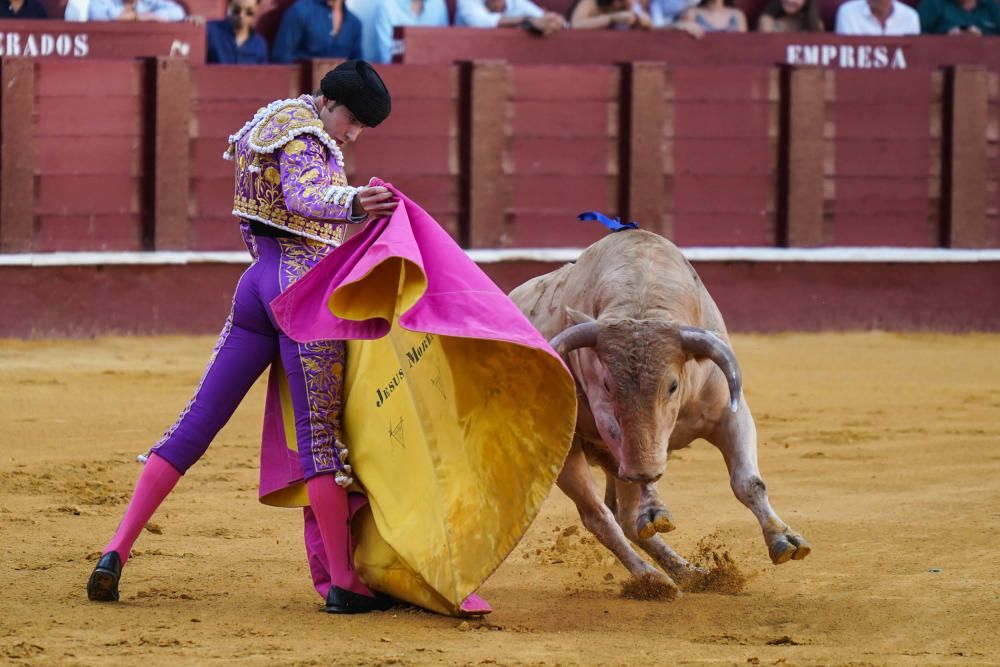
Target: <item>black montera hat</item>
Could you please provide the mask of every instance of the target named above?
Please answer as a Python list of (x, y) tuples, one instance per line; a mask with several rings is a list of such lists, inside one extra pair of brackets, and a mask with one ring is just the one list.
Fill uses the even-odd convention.
[(344, 104), (358, 120), (368, 127), (375, 127), (389, 116), (391, 109), (391, 99), (385, 84), (372, 66), (364, 60), (349, 60), (339, 65), (324, 76), (320, 85), (321, 93), (328, 99)]

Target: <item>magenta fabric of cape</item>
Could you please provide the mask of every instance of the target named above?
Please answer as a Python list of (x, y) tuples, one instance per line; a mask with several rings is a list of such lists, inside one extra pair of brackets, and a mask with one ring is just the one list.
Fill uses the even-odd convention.
[(327, 306), (332, 293), (342, 286), (359, 281), (381, 263), (392, 258), (408, 260), (423, 270), (427, 281), (426, 293), (408, 310), (400, 315), (400, 325), (409, 330), (457, 337), (497, 340), (545, 350), (558, 357), (516, 306), (479, 268), (429, 214), (389, 184), (375, 180), (372, 185), (385, 185), (399, 197), (400, 203), (390, 217), (376, 220), (321, 261), (303, 277), (271, 303), (276, 321), (289, 337), (300, 342), (324, 339), (375, 339), (389, 333), (391, 322), (380, 318), (357, 322), (336, 317)]

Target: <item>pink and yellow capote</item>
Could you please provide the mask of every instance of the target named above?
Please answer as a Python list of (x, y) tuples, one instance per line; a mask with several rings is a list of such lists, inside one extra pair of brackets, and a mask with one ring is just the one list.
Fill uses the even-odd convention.
[[(515, 306), (427, 213), (389, 184), (374, 181), (393, 190), (401, 201), (392, 216), (374, 221), (324, 259), (270, 304), (277, 323), (288, 336), (300, 342), (336, 339), (347, 340), (342, 433), (354, 479), (349, 491), (366, 494), (368, 503), (353, 503), (354, 566), (368, 587), (442, 614), (463, 615), (462, 603), (493, 572), (516, 545), (541, 508), (572, 442), (576, 416), (575, 383), (560, 358)], [(284, 506), (308, 505), (287, 402), (283, 400), (280, 384), (273, 376), (269, 383), (261, 457), (260, 498), (263, 503)]]

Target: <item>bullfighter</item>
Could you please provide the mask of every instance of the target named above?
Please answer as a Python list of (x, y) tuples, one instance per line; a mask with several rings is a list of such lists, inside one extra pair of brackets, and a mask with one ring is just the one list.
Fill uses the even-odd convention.
[(389, 607), (391, 599), (368, 590), (353, 570), (349, 546), (347, 486), (352, 483), (352, 471), (340, 439), (340, 420), (345, 349), (343, 341), (330, 340), (299, 344), (279, 330), (269, 304), (344, 240), (346, 226), (391, 214), (399, 200), (385, 187), (349, 187), (340, 146), (356, 141), (365, 129), (376, 127), (389, 116), (392, 102), (386, 86), (373, 67), (363, 61), (347, 61), (325, 74), (317, 94), (278, 100), (261, 109), (233, 136), (224, 157), (235, 162), (234, 208), (252, 263), (237, 283), (230, 312), (193, 397), (158, 443), (150, 449), (126, 513), (87, 583), (88, 598), (95, 601), (118, 601), (120, 575), (138, 535), (181, 477), (204, 453), (261, 373), (271, 365), (271, 381), (280, 384), (281, 410), (288, 415), (297, 450), (299, 481), (308, 495), (305, 517), (306, 542), (315, 584), (329, 613), (360, 613)]

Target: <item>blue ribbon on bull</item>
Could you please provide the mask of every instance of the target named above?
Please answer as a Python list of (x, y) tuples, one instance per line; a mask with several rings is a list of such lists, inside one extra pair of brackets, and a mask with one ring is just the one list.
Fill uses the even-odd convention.
[(613, 232), (617, 232), (623, 230), (638, 229), (639, 225), (634, 220), (627, 223), (622, 223), (618, 217), (613, 219), (595, 211), (591, 211), (582, 213), (578, 215), (578, 220), (582, 222), (587, 221), (598, 221)]

